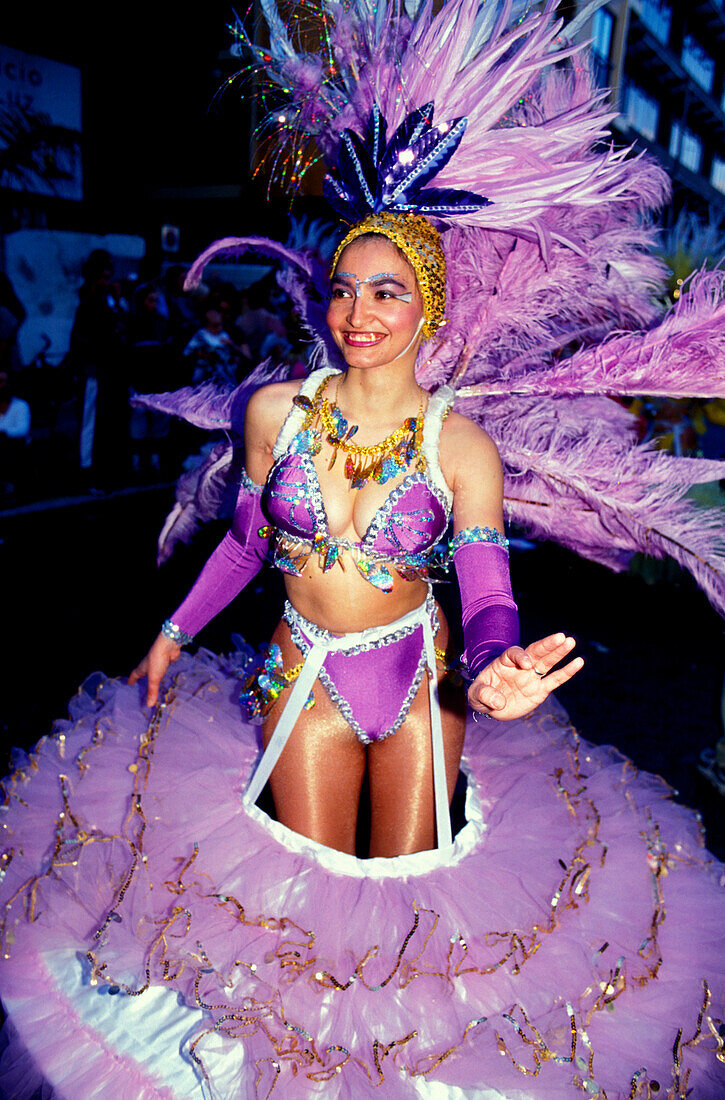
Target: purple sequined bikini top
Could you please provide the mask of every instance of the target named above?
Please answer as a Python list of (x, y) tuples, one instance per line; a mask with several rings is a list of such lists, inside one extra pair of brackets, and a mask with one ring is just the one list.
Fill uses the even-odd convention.
[[(275, 461), (263, 490), (263, 507), (275, 531), (274, 561), (283, 571), (299, 575), (313, 552), (318, 553), (325, 572), (334, 566), (343, 552), (349, 550), (356, 568), (367, 580), (382, 590), (391, 590), (393, 582), (391, 567), (405, 577), (425, 576), (436, 546), (446, 532), (453, 497), (442, 476), (438, 460), (438, 440), (443, 420), (451, 405), (454, 396), (449, 387), (443, 387), (430, 398), (425, 416), (421, 451), (425, 469), (412, 471), (392, 491), (376, 513), (360, 541), (331, 536), (316, 468), (302, 429), (305, 411), (295, 405), (283, 425), (274, 450)], [(335, 372), (328, 368), (314, 372), (302, 385), (299, 396), (313, 397), (324, 380)]]

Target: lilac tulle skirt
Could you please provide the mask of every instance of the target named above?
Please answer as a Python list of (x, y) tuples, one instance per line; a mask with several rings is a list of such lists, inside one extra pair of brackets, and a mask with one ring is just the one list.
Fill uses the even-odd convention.
[(724, 869), (704, 849), (696, 816), (673, 802), (663, 781), (638, 771), (612, 747), (594, 747), (579, 739), (555, 702), (523, 722), (470, 724), (463, 765), (468, 778), (465, 825), (448, 849), (389, 859), (361, 860), (332, 851), (289, 831), (240, 799), (260, 752), (259, 727), (243, 723), (237, 699), (246, 658), (183, 655), (165, 682), (164, 704), (154, 714), (142, 706), (143, 688), (112, 680), (75, 697), (69, 720), (16, 763), (2, 811), (3, 859), (0, 991), (8, 1019), (0, 1068), (0, 1092), (9, 1097), (136, 1100), (224, 1098), (420, 1098), (456, 1100), (676, 1097), (724, 1097), (725, 913)]

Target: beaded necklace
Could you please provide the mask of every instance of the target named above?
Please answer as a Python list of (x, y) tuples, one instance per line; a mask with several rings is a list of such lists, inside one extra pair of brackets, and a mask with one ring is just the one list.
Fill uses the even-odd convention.
[[(332, 403), (322, 394), (329, 380), (325, 379), (312, 399), (298, 395), (293, 402), (307, 411), (302, 431), (306, 449), (312, 454), (319, 453), (322, 434), (333, 450), (328, 469), (334, 466), (339, 450), (346, 454), (344, 471), (352, 489), (359, 489), (372, 480), (382, 484), (399, 475), (415, 460), (422, 461), (421, 451), (424, 419), (423, 415), (424, 395), (422, 394), (417, 417), (407, 417), (402, 424), (381, 442), (368, 446), (359, 446), (350, 441), (358, 430), (358, 425), (350, 425), (336, 404), (337, 392)], [(318, 420), (320, 427), (316, 431), (314, 426)]]

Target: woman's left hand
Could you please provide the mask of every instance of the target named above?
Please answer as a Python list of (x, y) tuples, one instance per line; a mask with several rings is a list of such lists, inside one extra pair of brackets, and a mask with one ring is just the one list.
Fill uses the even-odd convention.
[(469, 687), (468, 700), (474, 711), (490, 715), (500, 720), (510, 720), (526, 716), (542, 703), (552, 691), (566, 682), (580, 670), (584, 663), (582, 658), (576, 658), (559, 669), (552, 671), (573, 649), (576, 643), (574, 639), (558, 632), (523, 648), (513, 645), (483, 669)]

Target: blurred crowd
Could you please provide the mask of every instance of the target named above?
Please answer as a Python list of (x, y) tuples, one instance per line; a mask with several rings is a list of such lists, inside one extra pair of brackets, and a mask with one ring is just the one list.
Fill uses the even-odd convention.
[(200, 444), (193, 430), (160, 413), (131, 407), (129, 397), (134, 393), (159, 393), (207, 381), (230, 388), (239, 383), (262, 359), (287, 366), (291, 377), (306, 373), (304, 343), (286, 296), (278, 287), (273, 270), (244, 290), (222, 280), (185, 292), (185, 266), (171, 265), (152, 277), (117, 278), (109, 252), (95, 249), (86, 260), (67, 354), (60, 365), (49, 365), (41, 352), (30, 364), (22, 361), (17, 337), (27, 313), (6, 276), (0, 274), (0, 507), (90, 489), (107, 490), (139, 482), (175, 478), (186, 455)]

